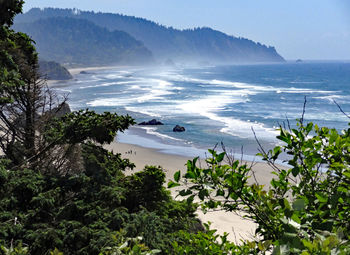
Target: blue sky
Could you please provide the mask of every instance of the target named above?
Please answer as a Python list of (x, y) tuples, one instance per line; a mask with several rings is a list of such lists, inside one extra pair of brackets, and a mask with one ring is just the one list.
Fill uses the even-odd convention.
[(275, 46), (278, 52), (287, 59), (298, 59), (296, 58), (323, 60), (350, 60), (350, 0), (344, 0), (97, 0), (25, 0), (24, 12), (33, 7), (49, 7), (72, 8), (126, 14), (146, 18), (159, 23), (181, 29), (206, 26), (219, 30), (231, 35), (245, 37), (269, 45)]

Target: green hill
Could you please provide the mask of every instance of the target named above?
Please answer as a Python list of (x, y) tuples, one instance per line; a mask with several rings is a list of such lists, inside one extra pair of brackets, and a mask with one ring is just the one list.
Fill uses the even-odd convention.
[(61, 17), (68, 17), (81, 20), (88, 20), (99, 26), (103, 27), (111, 31), (118, 30), (126, 32), (138, 40), (142, 41), (146, 47), (152, 51), (155, 58), (161, 61), (165, 61), (169, 59), (176, 61), (222, 63), (265, 62), (280, 62), (285, 60), (276, 52), (274, 47), (264, 45), (245, 38), (230, 36), (224, 33), (208, 28), (199, 28), (183, 30), (175, 29), (171, 27), (166, 27), (145, 19), (118, 14), (89, 12), (72, 9), (59, 9), (49, 8), (41, 9), (35, 8), (25, 13), (16, 17), (16, 23), (21, 22), (32, 22), (40, 18)]
[(31, 36), (36, 43), (37, 50), (41, 59), (53, 60), (60, 63), (76, 65), (136, 64), (143, 64), (153, 62), (152, 54), (141, 42), (136, 40), (127, 33), (120, 31), (115, 31), (111, 32), (104, 28), (98, 26), (89, 21), (64, 17), (54, 17), (52, 18), (36, 20), (32, 22), (22, 23), (17, 23), (14, 27), (15, 30), (27, 33)]

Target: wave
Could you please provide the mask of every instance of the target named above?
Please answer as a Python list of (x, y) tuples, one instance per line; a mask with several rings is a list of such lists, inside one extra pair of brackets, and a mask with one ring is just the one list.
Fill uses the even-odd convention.
[(242, 138), (252, 138), (253, 132), (252, 134), (251, 128), (254, 128), (255, 132), (265, 138), (271, 139), (275, 137), (277, 133), (273, 130), (275, 129), (267, 128), (261, 123), (254, 123), (247, 121), (243, 121), (235, 118), (219, 116), (217, 113), (221, 111), (224, 111), (227, 105), (230, 104), (246, 103), (249, 99), (242, 97), (237, 97), (233, 98), (229, 95), (223, 93), (220, 95), (211, 96), (193, 101), (188, 101), (180, 104), (175, 107), (180, 108), (183, 112), (191, 115), (196, 114), (217, 122), (222, 123), (225, 127), (219, 130), (224, 133)]
[(67, 89), (63, 89), (55, 87), (52, 87), (53, 90), (58, 91), (69, 93), (72, 93), (72, 90)]
[(292, 81), (288, 83), (293, 84), (319, 84), (323, 82), (313, 81)]
[(305, 88), (298, 88), (292, 87), (290, 88), (276, 88), (276, 93), (280, 94), (281, 93), (299, 94), (309, 94), (316, 93), (323, 94), (336, 93), (341, 91), (333, 91), (321, 90), (317, 90)]
[(161, 116), (160, 114), (155, 112), (154, 109), (152, 112), (152, 109), (148, 110), (144, 108), (146, 107), (131, 107), (127, 106), (126, 108), (125, 106), (125, 110), (132, 112), (134, 112), (146, 115), (153, 117), (155, 117), (160, 118)]
[[(158, 90), (154, 89), (155, 90), (149, 90), (145, 93), (140, 96), (134, 95), (129, 95), (125, 97), (101, 98), (93, 100), (89, 102), (87, 102), (87, 105), (94, 107), (101, 106), (122, 106), (126, 107), (131, 105), (135, 105), (135, 103), (145, 103), (150, 101), (152, 102), (161, 101), (165, 99), (164, 95), (165, 96), (169, 95), (174, 94), (173, 92), (169, 91), (162, 90)], [(122, 92), (118, 92), (120, 93), (115, 93), (119, 95), (123, 94), (123, 92)]]
[(119, 85), (134, 84), (139, 82), (135, 81), (120, 81), (118, 82), (109, 82), (98, 84), (86, 86), (82, 86), (78, 88), (80, 89), (93, 88), (106, 87)]
[(171, 136), (159, 133), (160, 132), (156, 132), (157, 128), (155, 127), (139, 127), (137, 128), (143, 129), (145, 130), (147, 134), (154, 135), (163, 139), (168, 139), (177, 141), (181, 141), (184, 142), (184, 140), (182, 139), (175, 138)]
[[(248, 89), (256, 93), (267, 92), (275, 92), (278, 94), (282, 93), (301, 94), (321, 93), (320, 94), (334, 93), (334, 91), (324, 90), (311, 89), (307, 88), (296, 88), (294, 87), (288, 88), (269, 86), (265, 86), (261, 85), (238, 82), (229, 81), (214, 79), (200, 79), (189, 77), (182, 75), (177, 74), (170, 78), (174, 79), (172, 80), (178, 81), (189, 82), (199, 84), (200, 87), (206, 88), (205, 84), (206, 85), (210, 85), (223, 88), (229, 88)], [(290, 82), (293, 83), (302, 83), (306, 84), (311, 83), (319, 83), (317, 82)], [(336, 91), (337, 93), (341, 91)]]
[(317, 99), (329, 101), (330, 103), (334, 103), (334, 99), (336, 101), (338, 101), (344, 102), (344, 99), (347, 104), (349, 102), (350, 98), (350, 96), (336, 95), (329, 95), (327, 96), (323, 96), (313, 97), (311, 98)]

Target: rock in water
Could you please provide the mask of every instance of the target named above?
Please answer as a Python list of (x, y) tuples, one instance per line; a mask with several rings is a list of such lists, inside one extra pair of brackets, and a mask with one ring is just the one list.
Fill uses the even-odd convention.
[(146, 122), (142, 122), (137, 125), (165, 125), (161, 122), (156, 120), (157, 119), (153, 119), (151, 120)]
[(177, 125), (173, 128), (173, 132), (184, 132), (185, 130), (185, 128), (181, 126)]

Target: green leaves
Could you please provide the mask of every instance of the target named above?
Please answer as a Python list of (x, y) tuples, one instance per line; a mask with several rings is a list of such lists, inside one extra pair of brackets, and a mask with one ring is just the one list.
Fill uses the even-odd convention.
[(124, 132), (128, 127), (136, 122), (129, 116), (119, 116), (118, 114), (106, 112), (102, 114), (97, 114), (93, 111), (87, 110), (80, 110), (66, 115), (59, 119), (54, 119), (46, 128), (46, 139), (53, 141), (57, 140), (61, 143), (76, 144), (84, 141), (88, 139), (95, 141), (101, 144), (107, 143), (111, 143), (115, 137), (118, 131)]
[[(258, 226), (256, 231), (258, 235), (262, 236), (263, 241), (255, 244), (259, 252), (256, 254), (262, 254), (273, 247), (273, 254), (339, 254), (345, 254), (350, 250), (349, 237), (350, 222), (346, 219), (350, 218), (350, 173), (349, 169), (350, 161), (350, 128), (338, 134), (337, 130), (318, 126), (311, 123), (305, 125), (299, 123), (295, 129), (287, 130), (280, 128), (280, 135), (276, 138), (285, 143), (261, 154), (262, 158), (274, 167), (275, 178), (271, 181), (271, 187), (265, 188), (257, 184), (250, 185), (248, 181), (250, 168), (246, 165), (240, 165), (237, 160), (230, 165), (222, 164), (225, 155), (209, 149), (211, 157), (207, 158), (208, 168), (203, 169), (197, 168), (192, 161), (188, 162), (187, 172), (182, 176), (178, 175), (174, 176), (176, 183), (186, 183), (188, 188), (178, 191), (180, 195), (191, 195), (191, 199), (195, 197), (199, 199), (204, 210), (219, 209), (245, 213), (245, 217), (255, 222)], [(284, 151), (289, 157), (289, 169), (282, 168), (274, 163)], [(342, 235), (334, 235), (340, 230)]]
[(180, 171), (177, 171), (174, 175), (174, 180), (177, 182), (179, 182), (181, 174)]

